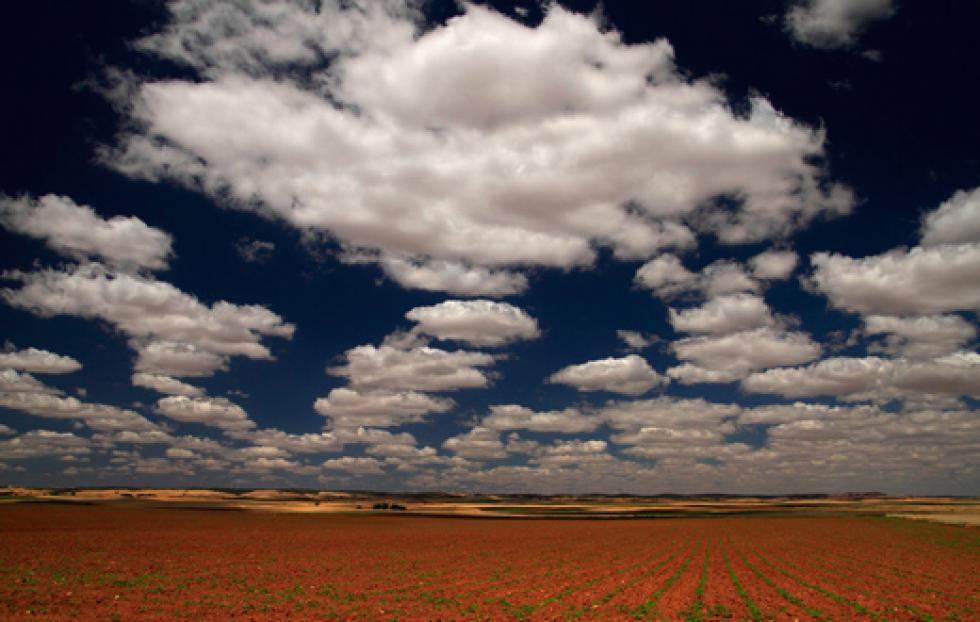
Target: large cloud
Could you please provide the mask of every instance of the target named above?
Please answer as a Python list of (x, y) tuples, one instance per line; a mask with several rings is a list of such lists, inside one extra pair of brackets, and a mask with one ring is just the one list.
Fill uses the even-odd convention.
[(587, 415), (574, 408), (570, 408), (560, 411), (537, 412), (522, 406), (509, 404), (490, 406), (490, 415), (483, 418), (479, 424), (483, 427), (497, 431), (514, 430), (526, 430), (536, 432), (546, 432), (572, 434), (594, 431), (601, 423), (601, 419)]
[(385, 391), (445, 391), (469, 388), (486, 388), (489, 384), (489, 378), (479, 368), (491, 365), (496, 361), (493, 356), (484, 353), (461, 351), (448, 351), (424, 346), (405, 350), (385, 345), (380, 346), (362, 345), (347, 351), (344, 356), (345, 364), (327, 369), (330, 374), (347, 378), (352, 386), (358, 389)]
[(15, 369), (9, 368), (0, 369), (0, 394), (5, 393), (45, 393), (55, 395), (63, 394), (60, 390), (50, 387), (46, 385), (29, 374), (24, 372), (19, 373)]
[(794, 39), (804, 44), (819, 48), (834, 48), (847, 47), (855, 44), (859, 36), (870, 22), (890, 17), (895, 11), (893, 0), (798, 0), (789, 8), (784, 18), (785, 27)]
[(727, 471), (736, 477), (747, 474), (753, 479), (784, 480), (788, 482), (812, 481), (811, 486), (826, 489), (855, 480), (855, 474), (879, 488), (908, 490), (913, 481), (927, 482), (926, 487), (934, 488), (952, 480), (976, 480), (976, 454), (980, 449), (980, 422), (975, 411), (923, 409), (905, 413), (886, 412), (874, 406), (863, 405), (848, 407), (796, 403), (791, 405), (770, 406), (747, 410), (738, 418), (741, 424), (775, 424), (768, 432), (768, 440), (764, 448), (738, 457)]
[(424, 420), (425, 416), (431, 413), (445, 413), (455, 405), (452, 399), (438, 398), (412, 391), (388, 392), (363, 392), (343, 387), (334, 389), (326, 397), (317, 399), (314, 405), (315, 410), (320, 414), (330, 418), (334, 427), (355, 427), (362, 426), (391, 427)]
[(676, 295), (698, 287), (698, 276), (684, 267), (679, 258), (672, 254), (664, 254), (642, 265), (635, 274), (634, 281), (637, 285), (650, 289), (657, 295), (664, 298)]
[(906, 315), (928, 314), (959, 310), (980, 310), (980, 244), (953, 244), (930, 247), (916, 247), (909, 250), (896, 249), (881, 255), (857, 259), (826, 252), (815, 253), (810, 259), (816, 270), (811, 278), (813, 287), (828, 297), (833, 305), (839, 308), (863, 314)]
[(501, 346), (513, 341), (534, 339), (541, 335), (536, 320), (521, 309), (510, 304), (485, 300), (473, 300), (469, 301), (449, 300), (433, 306), (414, 308), (405, 314), (408, 319), (417, 322), (417, 331), (444, 340), (452, 340), (466, 342), (476, 346)]
[(839, 357), (826, 359), (805, 367), (773, 369), (751, 375), (743, 381), (742, 386), (747, 391), (755, 393), (769, 393), (791, 398), (827, 395), (849, 400), (871, 400), (884, 402), (898, 398), (916, 399), (930, 395), (963, 396), (980, 397), (980, 354), (961, 352), (931, 360), (913, 361), (901, 359)]
[(670, 309), (670, 322), (676, 331), (703, 334), (725, 334), (773, 325), (775, 321), (768, 306), (761, 297), (749, 294), (732, 294), (711, 299), (701, 307), (682, 310)]
[[(742, 411), (739, 406), (731, 404), (712, 403), (699, 398), (695, 399), (685, 399), (663, 396), (654, 399), (629, 401), (625, 400), (609, 402), (598, 411), (598, 415), (614, 429), (625, 431), (637, 431), (644, 428), (654, 427), (671, 429), (716, 427), (721, 426), (724, 421), (737, 415)], [(730, 427), (726, 431), (734, 431)]]
[(75, 420), (81, 422), (92, 430), (105, 436), (111, 435), (122, 442), (149, 443), (163, 443), (171, 441), (171, 437), (157, 425), (136, 412), (110, 405), (83, 402), (73, 397), (64, 397), (62, 391), (48, 386), (27, 374), (9, 368), (0, 370), (0, 407), (23, 412), (37, 417)]
[(31, 347), (25, 349), (17, 350), (12, 347), (10, 349), (0, 352), (0, 368), (10, 368), (28, 372), (48, 374), (63, 374), (76, 372), (82, 368), (81, 364), (74, 358)]
[(907, 249), (894, 249), (884, 254), (857, 259), (826, 252), (812, 254), (811, 261), (815, 269), (808, 283), (817, 291), (826, 295), (834, 306), (865, 315), (924, 315), (963, 310), (980, 310), (980, 259), (980, 189), (956, 192), (949, 200), (924, 215), (921, 231), (922, 245)]
[(798, 364), (816, 359), (821, 354), (821, 346), (804, 333), (787, 331), (769, 327), (765, 327), (724, 335), (709, 335), (681, 339), (672, 344), (675, 353), (685, 364), (669, 369), (667, 374), (685, 384), (707, 382), (726, 382), (742, 378), (754, 370)]
[(24, 412), (39, 417), (58, 419), (78, 419), (91, 429), (103, 432), (117, 432), (148, 433), (159, 442), (167, 438), (159, 427), (134, 411), (123, 409), (110, 405), (86, 403), (72, 397), (61, 397), (51, 390), (45, 391), (42, 386), (33, 391), (27, 391), (0, 393), (0, 407)]
[(363, 457), (341, 456), (343, 457), (329, 459), (322, 463), (322, 467), (329, 470), (338, 470), (354, 476), (371, 475), (382, 475), (384, 472), (382, 468), (382, 463), (375, 458), (369, 457)]
[(83, 455), (91, 453), (90, 440), (73, 434), (43, 430), (33, 430), (13, 438), (0, 440), (0, 459), (11, 460), (31, 459), (41, 457), (59, 457), (67, 455)]
[(808, 420), (842, 420), (867, 419), (879, 416), (881, 412), (877, 406), (864, 405), (860, 406), (832, 406), (799, 402), (794, 403), (764, 406), (743, 410), (738, 417), (738, 423), (743, 425), (764, 424), (782, 424)]
[(509, 455), (507, 449), (501, 440), (499, 431), (477, 426), (463, 434), (451, 437), (442, 443), (442, 447), (461, 457), (472, 460), (493, 460), (505, 458)]
[(146, 372), (153, 375), (176, 376), (190, 376), (195, 377), (210, 376), (217, 371), (228, 371), (228, 357), (207, 350), (194, 344), (161, 340), (131, 339), (128, 344), (137, 352), (137, 359), (134, 366), (138, 372)]
[[(284, 322), (280, 316), (259, 305), (236, 305), (221, 300), (209, 306), (169, 284), (139, 275), (111, 271), (99, 264), (91, 263), (60, 270), (48, 269), (28, 273), (11, 271), (4, 276), (22, 282), (20, 289), (5, 288), (0, 291), (0, 296), (10, 305), (24, 309), (42, 317), (69, 315), (105, 321), (132, 338), (131, 345), (140, 352), (139, 371), (175, 376), (190, 375), (207, 375), (223, 367), (229, 356), (240, 355), (255, 359), (272, 359), (271, 352), (259, 342), (264, 335), (291, 338), (295, 326)], [(144, 360), (144, 350), (165, 350), (167, 364), (154, 369), (152, 356)], [(191, 363), (187, 369), (181, 369), (180, 361)]]
[(980, 187), (969, 191), (958, 191), (948, 200), (940, 205), (937, 209), (927, 214), (922, 225), (922, 246), (932, 246), (940, 244), (970, 242), (980, 242)]
[(654, 388), (667, 383), (667, 379), (656, 372), (645, 359), (633, 353), (622, 358), (609, 358), (568, 366), (551, 375), (548, 382), (571, 385), (581, 391), (605, 391), (629, 395), (639, 395), (647, 392)]
[(155, 408), (156, 412), (174, 420), (186, 423), (198, 423), (226, 430), (247, 430), (256, 426), (241, 407), (224, 398), (216, 397), (191, 397), (180, 395), (176, 395), (163, 398), (158, 401)]
[(598, 463), (610, 462), (614, 460), (607, 452), (608, 443), (600, 439), (589, 439), (585, 440), (560, 440), (544, 448), (540, 456), (532, 460), (532, 464), (537, 464), (545, 469), (570, 467), (577, 468), (581, 467), (592, 468)]
[(172, 239), (165, 231), (146, 225), (140, 218), (116, 216), (107, 220), (102, 218), (89, 206), (77, 205), (69, 197), (48, 194), (36, 200), (26, 196), (14, 199), (0, 195), (0, 225), (16, 232), (45, 240), (48, 246), (60, 254), (79, 260), (97, 257), (116, 267), (129, 268), (166, 269), (171, 254)]
[(483, 267), (467, 265), (458, 261), (435, 260), (415, 261), (387, 254), (347, 254), (342, 259), (352, 263), (367, 263), (378, 262), (385, 274), (405, 288), (433, 291), (442, 291), (461, 296), (489, 296), (498, 297), (521, 293), (528, 287), (527, 278), (523, 275), (509, 270), (493, 270)]
[(686, 269), (677, 257), (671, 254), (664, 254), (642, 265), (635, 274), (634, 282), (639, 286), (651, 289), (654, 295), (665, 299), (669, 299), (687, 294), (710, 297), (739, 293), (750, 293), (759, 292), (762, 288), (761, 284), (750, 276), (740, 263), (730, 260), (720, 260), (708, 265), (699, 273), (694, 273)]
[(865, 318), (865, 332), (870, 335), (885, 334), (886, 338), (881, 350), (911, 358), (932, 358), (950, 354), (958, 350), (966, 343), (974, 339), (978, 333), (975, 326), (960, 316), (952, 315), (943, 315), (908, 317), (897, 317), (873, 315)]
[(338, 437), (331, 432), (293, 434), (275, 429), (260, 429), (256, 430), (235, 430), (229, 431), (229, 436), (245, 438), (260, 445), (279, 448), (291, 453), (317, 453), (337, 451), (342, 448), (342, 443)]
[[(817, 216), (846, 213), (854, 202), (848, 190), (828, 182), (814, 158), (823, 154), (824, 134), (781, 115), (763, 97), (752, 98), (747, 115), (734, 114), (721, 90), (706, 80), (692, 81), (676, 65), (669, 43), (625, 44), (617, 32), (603, 32), (596, 20), (552, 5), (540, 26), (531, 29), (485, 8), (465, 4), (462, 15), (422, 34), (400, 4), (323, 2), (315, 13), (302, 3), (212, 5), (186, 0), (171, 3), (173, 20), (165, 31), (141, 42), (142, 49), (197, 67), (205, 80), (146, 81), (134, 86), (130, 109), (141, 129), (104, 156), (118, 169), (139, 178), (173, 178), (244, 209), (255, 209), (304, 229), (328, 232), (350, 248), (368, 250), (402, 284), (465, 294), (501, 295), (523, 289), (522, 276), (485, 268), (528, 265), (567, 267), (592, 263), (595, 245), (609, 245), (620, 258), (647, 258), (666, 248), (688, 248), (694, 239), (688, 225), (735, 243), (786, 235)], [(307, 70), (303, 80), (289, 78), (298, 66)], [(334, 59), (326, 69), (315, 67), (324, 56)]]

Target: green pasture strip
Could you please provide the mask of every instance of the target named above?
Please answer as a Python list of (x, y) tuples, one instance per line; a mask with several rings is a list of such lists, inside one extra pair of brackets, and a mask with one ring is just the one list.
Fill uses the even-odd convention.
[(894, 516), (885, 516), (878, 518), (886, 527), (912, 537), (918, 540), (945, 547), (980, 555), (980, 531), (974, 528), (910, 519)]

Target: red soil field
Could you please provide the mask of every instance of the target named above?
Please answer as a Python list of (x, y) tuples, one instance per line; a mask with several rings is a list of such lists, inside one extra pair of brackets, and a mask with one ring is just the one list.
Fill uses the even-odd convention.
[(564, 619), (757, 620), (980, 620), (980, 539), (975, 529), (881, 518), (811, 517), (739, 517), (627, 520), (492, 520), (391, 516), (313, 515), (30, 504), (0, 506), (0, 619), (183, 619), (544, 620)]

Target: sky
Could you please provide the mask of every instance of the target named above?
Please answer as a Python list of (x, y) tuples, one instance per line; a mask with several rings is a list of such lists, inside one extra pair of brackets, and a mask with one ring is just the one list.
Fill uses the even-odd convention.
[(561, 493), (805, 493), (980, 494), (980, 179), (979, 4), (952, 0), (770, 0), (755, 2), (500, 2), (119, 0), (100, 12), (80, 2), (10, 2), (0, 26), (0, 392), (0, 483), (39, 486), (208, 486)]

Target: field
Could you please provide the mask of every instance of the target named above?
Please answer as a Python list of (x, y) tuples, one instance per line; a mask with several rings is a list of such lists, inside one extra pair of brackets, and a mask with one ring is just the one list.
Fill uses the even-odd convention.
[(492, 619), (843, 620), (980, 620), (980, 540), (976, 529), (887, 517), (833, 514), (705, 516), (633, 519), (477, 519), (377, 513), (370, 515), (328, 513), (209, 511), (166, 506), (140, 507), (31, 502), (0, 505), (0, 619), (313, 619), (418, 620)]
[(0, 504), (29, 502), (82, 503), (134, 508), (171, 508), (241, 510), (287, 513), (375, 514), (378, 504), (396, 505), (407, 514), (423, 516), (597, 518), (659, 518), (705, 516), (785, 516), (790, 515), (891, 516), (961, 525), (980, 526), (980, 498), (888, 497), (877, 493), (780, 497), (715, 496), (681, 495), (644, 497), (626, 496), (463, 495), (444, 493), (386, 494), (367, 492), (308, 491), (265, 489), (251, 490), (107, 488), (56, 489), (0, 487)]

